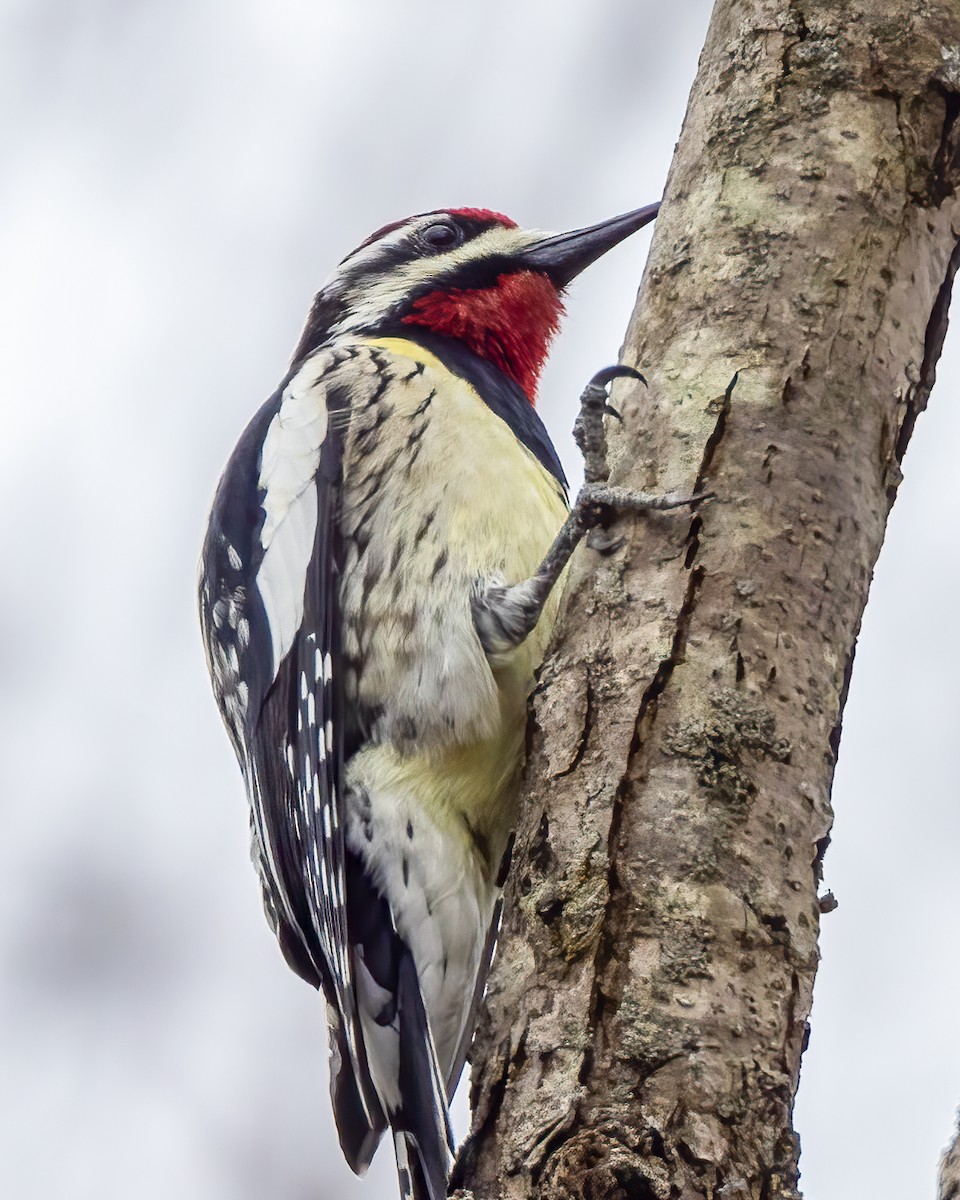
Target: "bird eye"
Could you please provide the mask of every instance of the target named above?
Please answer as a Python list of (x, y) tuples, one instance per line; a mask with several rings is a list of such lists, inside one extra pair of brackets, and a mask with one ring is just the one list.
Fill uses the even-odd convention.
[(438, 221), (429, 225), (419, 233), (419, 239), (428, 250), (441, 250), (453, 248), (461, 243), (463, 239), (462, 231), (454, 224), (442, 221)]

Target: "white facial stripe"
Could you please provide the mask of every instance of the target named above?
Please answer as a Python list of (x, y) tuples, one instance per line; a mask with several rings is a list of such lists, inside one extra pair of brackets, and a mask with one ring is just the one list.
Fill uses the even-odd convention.
[(368, 245), (356, 251), (341, 263), (334, 277), (346, 272), (352, 275), (358, 270), (364, 272), (377, 261), (384, 249), (407, 243), (413, 232), (435, 222), (438, 218), (434, 216), (426, 220), (422, 219), (409, 221)]
[[(388, 271), (378, 278), (368, 275), (353, 288), (348, 287), (346, 299), (349, 311), (333, 330), (337, 334), (366, 329), (400, 303), (414, 290), (442, 273), (466, 265), (475, 260), (500, 254), (512, 255), (550, 235), (534, 230), (523, 230), (495, 225), (456, 248), (439, 255), (425, 256)], [(408, 240), (414, 230), (436, 222), (438, 217), (434, 215), (403, 227), (375, 243), (344, 264), (352, 276), (355, 268), (367, 263), (372, 267), (380, 250), (385, 246)]]

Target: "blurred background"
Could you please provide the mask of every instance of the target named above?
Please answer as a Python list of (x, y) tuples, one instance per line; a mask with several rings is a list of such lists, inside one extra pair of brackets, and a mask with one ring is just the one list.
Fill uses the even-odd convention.
[[(5, 1194), (18, 1200), (261, 1200), (383, 1199), (397, 1194), (389, 1146), (361, 1184), (342, 1163), (329, 1111), (323, 1009), (316, 995), (285, 968), (265, 924), (247, 850), (247, 814), (239, 774), (209, 693), (194, 610), (195, 569), (208, 505), (220, 470), (246, 420), (281, 378), (315, 287), (345, 253), (383, 222), (442, 205), (487, 205), (540, 228), (575, 228), (660, 197), (710, 12), (707, 0), (576, 0), (455, 5), (419, 0), (233, 0), (0, 0), (0, 369), (3, 581), (0, 590), (0, 1158)], [(934, 1169), (960, 1095), (957, 750), (960, 707), (955, 457), (960, 438), (960, 340), (950, 336), (930, 412), (920, 418), (860, 641), (834, 797), (838, 817), (825, 875), (841, 906), (824, 920), (823, 959), (798, 1107), (807, 1200), (933, 1196)], [(542, 389), (541, 410), (572, 476), (580, 469), (568, 434), (582, 382), (617, 355), (645, 256), (646, 234), (602, 260), (579, 281)]]

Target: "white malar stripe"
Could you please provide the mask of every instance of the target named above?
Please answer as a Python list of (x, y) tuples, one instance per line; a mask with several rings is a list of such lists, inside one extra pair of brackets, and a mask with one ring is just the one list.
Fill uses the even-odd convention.
[(315, 487), (309, 486), (288, 507), (283, 522), (277, 527), (257, 573), (256, 582), (264, 607), (270, 632), (273, 652), (272, 675), (276, 676), (279, 666), (292, 644), (303, 618), (307, 570), (313, 550), (317, 523), (317, 497)]
[(310, 357), (284, 390), (279, 410), (269, 425), (262, 449), (258, 485), (264, 493), (263, 505), (265, 520), (260, 536), (263, 548), (267, 551), (291, 507), (314, 479), (320, 461), (320, 449), (327, 430), (327, 404), (323, 378), (328, 365), (326, 355)]

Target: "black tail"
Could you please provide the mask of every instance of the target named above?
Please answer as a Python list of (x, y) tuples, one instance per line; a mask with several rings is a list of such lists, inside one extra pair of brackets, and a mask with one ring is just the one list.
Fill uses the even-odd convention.
[(330, 1028), (331, 1056), (330, 1091), (341, 1147), (345, 1158), (352, 1170), (358, 1175), (363, 1175), (369, 1167), (387, 1123), (370, 1084), (365, 1098), (361, 1094), (361, 1082), (352, 1068), (348, 1050), (341, 1026), (338, 1022)]
[(399, 1041), (399, 1090), (402, 1098), (400, 1108), (389, 1114), (393, 1129), (401, 1194), (405, 1200), (445, 1200), (453, 1147), (445, 1089), (424, 1008), (415, 966), (410, 952), (405, 947), (399, 966), (398, 993)]
[(364, 1120), (359, 1089), (369, 1077), (393, 1132), (402, 1195), (410, 1200), (445, 1200), (453, 1147), (445, 1091), (412, 953), (398, 933), (389, 904), (367, 874), (360, 859), (348, 850), (346, 856), (348, 929), (354, 960), (354, 976), (360, 1024), (364, 1031), (364, 1073), (359, 1081), (341, 1073), (343, 1090), (334, 1094), (334, 1106), (343, 1149), (355, 1170), (364, 1168), (381, 1133), (377, 1120)]
[[(446, 1195), (446, 1178), (431, 1187), (426, 1178), (416, 1145), (409, 1135), (399, 1132), (395, 1136), (395, 1146), (400, 1193), (402, 1200), (442, 1200)], [(437, 1191), (437, 1185), (441, 1190)]]

